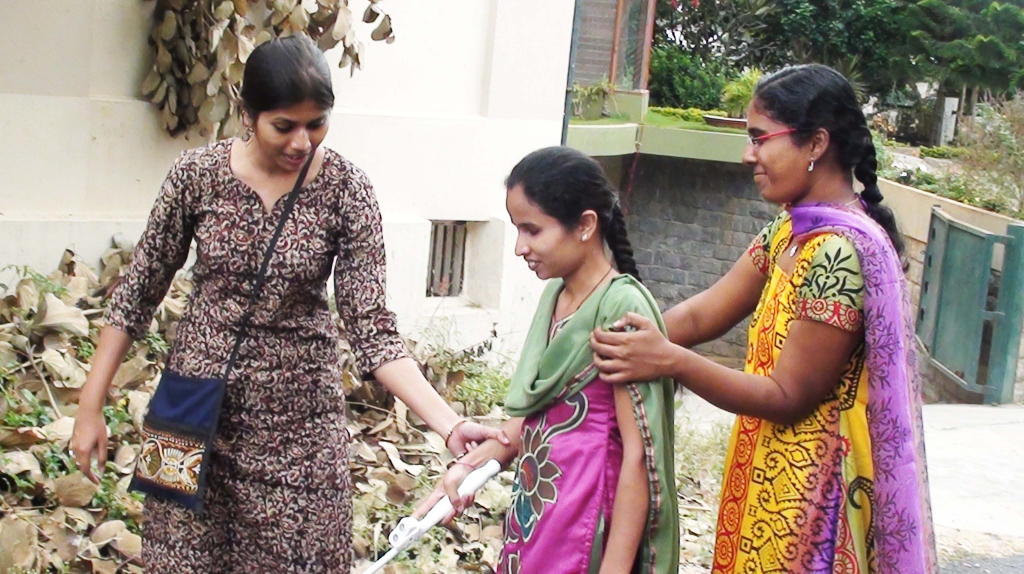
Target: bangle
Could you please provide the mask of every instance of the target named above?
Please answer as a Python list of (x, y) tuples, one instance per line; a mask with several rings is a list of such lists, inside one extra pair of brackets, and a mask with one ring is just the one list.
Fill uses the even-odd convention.
[(461, 417), (457, 422), (455, 422), (449, 430), (445, 439), (445, 444), (446, 448), (450, 448), (448, 444), (452, 435), (459, 426), (468, 421)]

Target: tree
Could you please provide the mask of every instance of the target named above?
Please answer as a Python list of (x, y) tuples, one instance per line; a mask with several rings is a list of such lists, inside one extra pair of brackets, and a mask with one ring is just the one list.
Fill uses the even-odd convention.
[(704, 62), (719, 59), (735, 63), (746, 56), (750, 50), (753, 36), (763, 32), (765, 15), (773, 10), (773, 2), (769, 0), (705, 0), (679, 2), (675, 0), (662, 0), (657, 3), (656, 13), (654, 45), (681, 49)]
[(749, 50), (752, 35), (762, 27), (764, 14), (773, 8), (770, 0), (714, 0), (686, 1), (662, 0), (657, 3), (649, 86), (652, 103), (663, 106), (715, 109), (719, 106), (723, 87), (740, 67), (738, 62), (744, 59)]
[[(968, 109), (972, 114), (980, 92), (985, 91), (999, 95), (1008, 93), (1024, 79), (1022, 68), (1024, 61), (1024, 12), (1019, 5), (1003, 4), (989, 0), (919, 0), (908, 8), (908, 19), (914, 29), (911, 40), (919, 75), (938, 84), (938, 91), (933, 112), (934, 124), (931, 136), (932, 143), (939, 143), (945, 95), (955, 95), (961, 99), (960, 116)], [(969, 93), (970, 105), (966, 102)]]
[[(311, 3), (298, 0), (156, 0), (150, 41), (155, 62), (140, 88), (143, 96), (161, 108), (161, 124), (172, 136), (195, 130), (204, 137), (227, 137), (239, 131), (237, 102), (245, 62), (255, 46), (272, 38), (299, 33), (307, 34), (325, 51), (340, 45), (343, 49), (339, 66), (354, 69), (361, 67), (362, 44), (357, 37), (348, 0), (317, 0)], [(392, 42), (394, 38), (390, 17), (376, 5), (382, 0), (372, 0), (362, 16), (363, 22), (378, 24), (371, 34), (372, 40)]]
[(943, 84), (948, 88), (958, 91), (964, 88), (971, 90), (983, 89), (999, 94), (1010, 92), (1020, 80), (1024, 61), (1024, 11), (1018, 0), (1018, 5), (981, 0), (922, 0), (909, 7), (909, 20), (914, 29), (911, 36), (921, 75)]
[(849, 76), (858, 76), (863, 83), (864, 95), (882, 96), (908, 83), (912, 69), (907, 47), (909, 31), (906, 20), (906, 6), (898, 0), (778, 0), (774, 9), (766, 13), (764, 23), (753, 36), (745, 65), (769, 69), (797, 63), (823, 63), (840, 69)]
[[(882, 96), (909, 83), (912, 69), (907, 45), (909, 33), (905, 20), (906, 6), (899, 0), (700, 0), (694, 3), (665, 0), (658, 5), (655, 45), (675, 48), (696, 56), (706, 67), (713, 62), (723, 63), (732, 71), (750, 67), (769, 71), (786, 65), (813, 62), (828, 64), (841, 70), (852, 80), (859, 80), (862, 94)], [(652, 70), (652, 81), (657, 81)]]

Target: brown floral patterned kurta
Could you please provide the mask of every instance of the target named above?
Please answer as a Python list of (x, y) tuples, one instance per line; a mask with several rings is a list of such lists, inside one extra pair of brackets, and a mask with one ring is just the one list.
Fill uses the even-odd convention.
[[(367, 372), (406, 353), (398, 334), (394, 315), (385, 308), (385, 262), (381, 219), (371, 184), (361, 171), (339, 155), (327, 149), (322, 169), (301, 191), (273, 254), (266, 281), (228, 385), (213, 453), (203, 516), (155, 498), (147, 499), (143, 557), (148, 573), (281, 572), (349, 572), (351, 565), (351, 484), (336, 326), (328, 310), (326, 282), (335, 263), (336, 302), (361, 371)], [(176, 271), (184, 264), (192, 241), (196, 239), (195, 287), (173, 343), (167, 367), (185, 376), (222, 377), (254, 279), (285, 202), (279, 199), (269, 215), (255, 191), (234, 177), (229, 167), (230, 140), (183, 153), (166, 179), (126, 275), (114, 293), (107, 314), (107, 322), (137, 338), (143, 336)]]

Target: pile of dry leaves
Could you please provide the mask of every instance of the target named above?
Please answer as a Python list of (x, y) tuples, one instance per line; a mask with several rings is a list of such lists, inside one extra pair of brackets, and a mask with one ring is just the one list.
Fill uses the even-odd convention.
[[(191, 287), (187, 274), (179, 274), (157, 312), (147, 337), (135, 343), (113, 381), (104, 411), (110, 434), (109, 462), (98, 486), (78, 472), (67, 449), (78, 408), (77, 401), (97, 342), (105, 301), (129, 259), (132, 245), (115, 237), (114, 246), (103, 255), (99, 274), (68, 251), (56, 271), (45, 276), (26, 268), (8, 268), (3, 277), (14, 277), (0, 286), (0, 456), (0, 572), (142, 572), (143, 497), (126, 491), (139, 446), (141, 424)], [(349, 397), (355, 513), (354, 540), (358, 573), (388, 549), (387, 533), (430, 492), (451, 459), (440, 436), (428, 430), (403, 404), (386, 398), (376, 386), (362, 384), (349, 375), (344, 382)], [(511, 473), (505, 471), (481, 490), (474, 505), (448, 529), (435, 528), (385, 571), (435, 573), (490, 572), (495, 569), (502, 542), (501, 519), (511, 500)], [(715, 509), (703, 501), (716, 498), (725, 431), (704, 436), (683, 424), (677, 432), (677, 479), (680, 490), (683, 572), (709, 565)], [(499, 424), (503, 416), (497, 406), (507, 384), (506, 372), (487, 367), (481, 359), (489, 342), (459, 352), (415, 342), (411, 345), (432, 381), (461, 409), (485, 424)]]
[[(115, 238), (115, 245), (103, 255), (99, 274), (68, 251), (57, 270), (45, 276), (26, 268), (7, 269), (4, 275), (14, 277), (0, 288), (0, 333), (0, 541), (0, 572), (142, 572), (141, 537), (144, 533), (142, 496), (126, 491), (140, 442), (140, 426), (191, 286), (185, 274), (178, 277), (157, 311), (149, 334), (134, 345), (113, 382), (104, 411), (110, 433), (110, 460), (98, 486), (76, 470), (68, 445), (78, 408), (77, 402), (102, 325), (103, 305), (131, 253), (131, 245)], [(400, 403), (381, 408), (355, 379), (346, 378), (346, 390), (353, 391), (350, 424), (353, 439), (351, 468), (355, 482), (355, 547), (360, 560), (357, 572), (387, 549), (387, 534), (430, 490), (450, 459), (441, 437), (412, 422), (407, 409)], [(460, 556), (470, 572), (494, 567), (501, 544), (500, 518), (511, 496), (510, 473), (504, 473), (477, 497), (478, 504), (448, 530), (436, 529), (395, 563), (390, 572), (459, 572)]]

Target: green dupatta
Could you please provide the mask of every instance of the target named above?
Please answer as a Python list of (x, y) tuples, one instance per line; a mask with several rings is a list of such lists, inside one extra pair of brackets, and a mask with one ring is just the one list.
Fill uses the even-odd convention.
[[(658, 306), (650, 292), (632, 276), (623, 273), (589, 296), (549, 343), (548, 336), (557, 299), (565, 284), (559, 279), (550, 281), (543, 292), (507, 396), (505, 409), (512, 416), (525, 417), (546, 409), (558, 399), (571, 396), (596, 379), (598, 374), (589, 343), (590, 333), (598, 326), (606, 328), (628, 312), (635, 312), (656, 322), (664, 334), (665, 328)], [(674, 473), (674, 383), (669, 379), (660, 379), (652, 382), (628, 385), (636, 419), (645, 447), (649, 489), (649, 513), (644, 537), (638, 552), (639, 572), (654, 574), (675, 574), (678, 567), (678, 512)]]

